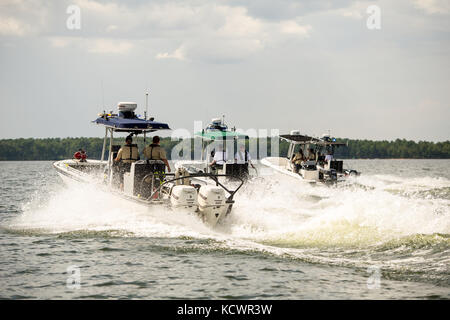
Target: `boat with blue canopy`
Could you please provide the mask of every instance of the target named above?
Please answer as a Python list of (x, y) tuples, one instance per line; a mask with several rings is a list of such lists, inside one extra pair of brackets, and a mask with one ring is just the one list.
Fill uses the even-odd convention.
[[(201, 172), (189, 172), (179, 167), (175, 172), (166, 172), (166, 164), (161, 160), (138, 160), (127, 163), (114, 161), (122, 145), (114, 145), (114, 133), (128, 133), (130, 137), (143, 134), (145, 142), (146, 135), (162, 130), (170, 130), (169, 124), (156, 121), (152, 118), (141, 118), (134, 113), (138, 105), (133, 102), (120, 102), (117, 107), (118, 112), (102, 113), (92, 122), (105, 128), (105, 132), (100, 160), (92, 160), (78, 161), (74, 159), (68, 159), (55, 162), (54, 167), (65, 183), (88, 183), (95, 184), (107, 191), (115, 193), (125, 199), (150, 205), (166, 205), (172, 208), (198, 214), (206, 224), (214, 226), (231, 212), (234, 202), (234, 195), (243, 184), (243, 180), (232, 188), (227, 187), (223, 180), (230, 176), (223, 173)], [(109, 139), (109, 149), (106, 148)]]

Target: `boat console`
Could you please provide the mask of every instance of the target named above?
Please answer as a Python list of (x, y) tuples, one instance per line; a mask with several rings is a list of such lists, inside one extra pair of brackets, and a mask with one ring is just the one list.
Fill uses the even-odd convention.
[(142, 197), (147, 198), (150, 196), (155, 187), (159, 187), (159, 184), (164, 180), (165, 172), (165, 165), (163, 161), (159, 160), (140, 160), (131, 164), (129, 172), (124, 172), (124, 190), (125, 194), (129, 195)]
[(230, 175), (233, 177), (248, 178), (249, 172), (248, 167), (248, 163), (225, 163), (224, 168), (224, 174)]

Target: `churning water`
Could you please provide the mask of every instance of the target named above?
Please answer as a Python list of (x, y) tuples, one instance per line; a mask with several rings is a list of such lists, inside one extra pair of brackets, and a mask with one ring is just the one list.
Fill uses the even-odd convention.
[[(195, 216), (159, 207), (150, 208), (129, 202), (85, 185), (65, 186), (53, 170), (50, 162), (0, 162), (1, 185), (0, 190), (0, 298), (11, 298), (241, 298), (293, 299), (302, 298), (450, 298), (450, 160), (352, 160), (347, 165), (364, 173), (338, 186), (311, 185), (260, 168), (260, 175), (249, 181), (235, 197), (236, 203), (232, 214), (215, 229), (208, 228)], [(69, 267), (79, 270), (79, 286), (73, 286)]]

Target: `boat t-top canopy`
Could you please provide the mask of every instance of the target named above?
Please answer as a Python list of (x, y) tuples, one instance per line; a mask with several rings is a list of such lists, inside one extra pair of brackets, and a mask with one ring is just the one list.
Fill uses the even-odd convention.
[(113, 136), (114, 132), (124, 132), (131, 133), (131, 135), (136, 135), (144, 133), (144, 137), (147, 132), (153, 132), (159, 130), (170, 130), (169, 125), (165, 123), (152, 121), (155, 119), (151, 117), (149, 120), (140, 118), (134, 112), (137, 107), (137, 104), (133, 102), (118, 102), (118, 113), (114, 114), (112, 111), (109, 113), (104, 112), (98, 115), (98, 118), (92, 122), (105, 127), (105, 136), (104, 136), (101, 160), (103, 162), (106, 150), (106, 145), (108, 133), (110, 134), (108, 165), (110, 180), (110, 184), (112, 180), (112, 170), (111, 170), (113, 162), (112, 152), (113, 142)]
[(121, 118), (117, 116), (111, 115), (103, 115), (92, 122), (105, 126), (112, 129), (116, 132), (132, 132), (136, 133), (149, 132), (153, 132), (159, 130), (170, 130), (169, 125), (165, 123), (158, 122), (137, 118), (131, 119)]
[(206, 140), (221, 140), (242, 139), (248, 139), (250, 138), (246, 135), (238, 132), (232, 131), (222, 131), (216, 130), (218, 131), (210, 131), (206, 132), (204, 131), (195, 133), (195, 135), (201, 137)]
[(169, 125), (165, 123), (157, 122), (153, 121), (153, 118), (148, 119), (142, 119), (137, 117), (134, 112), (137, 106), (137, 104), (133, 102), (119, 102), (118, 107), (118, 114), (109, 113), (105, 113), (99, 114), (99, 117), (95, 120), (93, 122), (111, 129), (112, 131), (117, 132), (130, 132), (137, 134), (144, 132), (153, 132), (159, 130), (170, 130)]
[(323, 146), (327, 146), (331, 145), (336, 146), (343, 146), (347, 145), (346, 143), (338, 142), (337, 142), (335, 138), (320, 139), (304, 135), (296, 134), (288, 134), (284, 135), (280, 135), (280, 138), (295, 144), (311, 144)]

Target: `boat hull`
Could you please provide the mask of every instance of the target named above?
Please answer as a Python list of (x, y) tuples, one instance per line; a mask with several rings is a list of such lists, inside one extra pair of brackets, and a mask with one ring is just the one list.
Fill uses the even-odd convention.
[(262, 164), (273, 169), (278, 172), (291, 177), (295, 179), (310, 183), (315, 183), (319, 181), (317, 180), (305, 179), (304, 177), (299, 174), (293, 172), (286, 169), (287, 161), (289, 161), (285, 158), (277, 157), (268, 157), (261, 160), (261, 164)]
[[(63, 160), (52, 163), (57, 173), (66, 185), (81, 184), (79, 183), (94, 184), (105, 191), (110, 192), (124, 199), (124, 200), (151, 206), (158, 205), (162, 205), (171, 206), (173, 209), (182, 211), (188, 214), (196, 214), (208, 225), (212, 227), (217, 225), (231, 209), (232, 204), (228, 203), (224, 203), (220, 205), (221, 208), (216, 207), (212, 210), (203, 208), (199, 210), (197, 205), (182, 205), (176, 204), (172, 205), (173, 201), (171, 194), (160, 200), (148, 200), (132, 195), (126, 194), (118, 190), (108, 187), (107, 184), (103, 183), (107, 179), (102, 179), (103, 174), (102, 171), (107, 165), (106, 161), (93, 160), (83, 163), (78, 162), (74, 160)], [(182, 186), (175, 186), (172, 190), (174, 191)], [(219, 216), (216, 212), (220, 212)], [(192, 186), (191, 188), (195, 190)]]
[[(288, 163), (288, 159), (279, 157), (268, 157), (261, 160), (261, 164), (271, 168), (278, 172), (291, 177), (295, 179), (314, 184), (315, 183), (320, 183), (327, 184), (339, 182), (342, 182), (346, 180), (344, 175), (340, 175), (334, 180), (329, 180), (319, 179), (318, 175), (311, 175), (317, 177), (313, 179), (307, 179), (301, 174), (295, 173), (287, 169)], [(315, 172), (319, 171), (312, 171)]]

